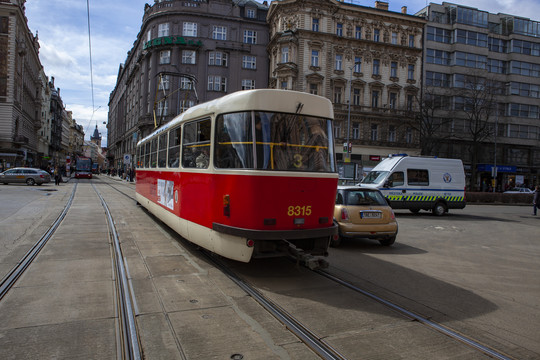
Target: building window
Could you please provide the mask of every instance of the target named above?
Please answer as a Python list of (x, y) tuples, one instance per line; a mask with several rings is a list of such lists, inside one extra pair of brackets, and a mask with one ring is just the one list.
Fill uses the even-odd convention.
[(373, 90), (372, 93), (372, 107), (374, 108), (378, 108), (379, 106), (379, 96), (380, 92), (377, 90)]
[(406, 130), (406, 134), (405, 139), (406, 143), (412, 143), (412, 129), (408, 127)]
[(213, 25), (212, 39), (217, 40), (227, 40), (227, 27), (225, 26), (219, 26)]
[(396, 133), (395, 126), (391, 125), (389, 126), (388, 137), (388, 141), (391, 142), (395, 142), (396, 138)]
[(255, 18), (255, 10), (253, 9), (246, 9), (246, 17), (249, 18)]
[(169, 23), (158, 24), (158, 37), (162, 37), (169, 36)]
[(342, 94), (343, 88), (339, 86), (335, 86), (337, 87), (334, 87), (334, 103), (339, 104), (342, 102)]
[(398, 43), (398, 33), (396, 32), (392, 32), (391, 42), (392, 44), (397, 45)]
[(157, 115), (160, 116), (164, 116), (168, 115), (168, 100), (162, 99), (164, 100), (159, 101), (157, 105)]
[(313, 18), (312, 21), (312, 31), (317, 32), (319, 31), (319, 19), (317, 18)]
[(195, 64), (196, 62), (196, 52), (193, 50), (183, 50), (182, 53), (182, 63), (185, 64)]
[(378, 59), (374, 59), (373, 62), (373, 75), (379, 75), (380, 73), (380, 60)]
[(397, 69), (398, 65), (397, 62), (391, 62), (391, 72), (390, 76), (393, 78), (397, 78)]
[(354, 72), (359, 73), (361, 73), (361, 68), (362, 58), (360, 57), (356, 57), (354, 58), (355, 62), (354, 67)]
[[(451, 76), (452, 75), (443, 73), (427, 71), (426, 74), (426, 86), (443, 87), (450, 87), (451, 81)], [(459, 75), (460, 74), (456, 74), (455, 76)]]
[(208, 86), (207, 90), (209, 91), (213, 91), (226, 92), (227, 87), (226, 86), (227, 80), (225, 77), (217, 76), (209, 76), (208, 79)]
[(469, 53), (461, 52), (455, 52), (455, 65), (468, 67), (470, 68), (487, 69), (487, 58), (486, 56)]
[(450, 65), (450, 63), (451, 57), (449, 52), (444, 51), (440, 50), (428, 49), (426, 51), (426, 59), (427, 63), (430, 63), (442, 65)]
[(252, 30), (244, 30), (243, 42), (247, 44), (257, 44), (257, 32)]
[(352, 92), (353, 94), (353, 105), (358, 106), (360, 105), (361, 101), (361, 90), (358, 88), (354, 88)]
[(341, 37), (342, 35), (343, 37), (343, 24), (341, 23), (337, 23), (336, 28), (336, 35)]
[(427, 26), (427, 40), (444, 43), (449, 43), (450, 45), (452, 36), (451, 35), (451, 30), (443, 29), (435, 27), (429, 26)]
[(158, 88), (160, 90), (169, 90), (170, 88), (170, 75), (163, 75), (160, 80)]
[(355, 31), (355, 38), (358, 39), (362, 39), (362, 27), (360, 26), (356, 26)]
[(309, 90), (310, 94), (318, 95), (318, 84), (314, 83), (310, 83), (309, 86)]
[(412, 112), (413, 108), (414, 95), (408, 94), (407, 97), (407, 110)]
[(456, 43), (458, 43), (476, 46), (483, 47), (488, 47), (488, 35), (471, 31), (456, 29)]
[(193, 81), (190, 79), (185, 77), (181, 77), (180, 80), (180, 88), (186, 90), (192, 90), (193, 88)]
[(255, 80), (245, 79), (243, 79), (242, 82), (242, 90), (248, 90), (255, 89)]
[(193, 100), (181, 100), (180, 103), (180, 113), (185, 111), (189, 108), (195, 105)]
[(373, 141), (377, 141), (378, 139), (378, 125), (376, 124), (372, 124), (371, 127), (371, 135), (370, 139)]
[(341, 122), (334, 122), (334, 137), (337, 138), (341, 138)]
[(343, 55), (339, 54), (335, 56), (335, 70), (340, 71), (342, 70), (342, 63)]
[(390, 109), (396, 109), (397, 107), (397, 93), (393, 92), (392, 91), (389, 95), (389, 105)]
[(380, 30), (378, 29), (374, 29), (373, 37), (373, 41), (378, 42), (380, 41)]
[(209, 55), (209, 65), (218, 66), (227, 66), (227, 54), (222, 52), (210, 52)]
[(352, 138), (358, 140), (360, 137), (360, 128), (359, 123), (355, 122), (353, 125)]
[(413, 64), (409, 64), (408, 67), (408, 80), (414, 80), (414, 70), (415, 66)]
[(247, 69), (251, 69), (255, 70), (256, 68), (256, 57), (254, 56), (247, 55), (243, 55), (242, 60), (242, 68)]
[(285, 46), (281, 48), (281, 63), (285, 63), (289, 62), (289, 48)]
[(170, 50), (162, 50), (164, 51), (160, 51), (160, 58), (159, 63), (162, 64), (170, 64)]
[(151, 30), (148, 30), (147, 35), (147, 41), (151, 41), (152, 39), (152, 34)]
[(319, 65), (319, 51), (317, 50), (312, 50), (311, 57), (311, 66), (318, 67)]
[(182, 35), (188, 37), (196, 37), (197, 35), (197, 23), (189, 22), (184, 22), (183, 27), (183, 31)]
[(409, 35), (409, 47), (415, 47), (415, 42), (414, 35)]
[(491, 73), (507, 74), (507, 62), (501, 60), (493, 59), (488, 59), (488, 71)]

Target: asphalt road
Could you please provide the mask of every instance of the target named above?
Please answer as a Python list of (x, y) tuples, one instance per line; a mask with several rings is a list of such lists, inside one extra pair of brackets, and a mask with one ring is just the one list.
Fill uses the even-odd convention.
[[(344, 241), (340, 247), (330, 249), (328, 271), (399, 305), (504, 352), (517, 359), (540, 359), (540, 245), (540, 217), (531, 216), (533, 206), (469, 205), (465, 209), (451, 211), (447, 216), (436, 217), (424, 211), (417, 215), (398, 210), (399, 234), (393, 247), (382, 247), (377, 241), (364, 240)], [(308, 353), (297, 344), (243, 295), (199, 257), (194, 247), (187, 246), (155, 219), (145, 214), (131, 201), (111, 189), (107, 199), (116, 204), (115, 213), (122, 239), (130, 246), (125, 249), (139, 306), (141, 327), (148, 334), (157, 334), (162, 311), (188, 358), (201, 358), (232, 353), (233, 349), (245, 347), (245, 338), (219, 333), (211, 340), (217, 322), (223, 317), (223, 329), (231, 325), (231, 316), (241, 315), (233, 322), (240, 335), (258, 333), (257, 341), (269, 345), (264, 354), (274, 354), (276, 358), (286, 358), (293, 348), (300, 354)], [(311, 322), (336, 345), (359, 357), (377, 359), (457, 358), (461, 357), (472, 358), (470, 353), (451, 342), (430, 343), (427, 332), (358, 297), (353, 297), (281, 259), (266, 259), (244, 264), (230, 262), (231, 266), (286, 308)], [(0, 276), (4, 275), (29, 245), (37, 239), (62, 210), (72, 189), (70, 182), (56, 187), (52, 184), (30, 187), (23, 185), (0, 186)], [(164, 348), (172, 354), (175, 346), (169, 337), (165, 347), (158, 344), (166, 338), (148, 337), (143, 340), (148, 353), (163, 354)], [(195, 325), (213, 317), (212, 327), (205, 329)], [(205, 342), (194, 338), (197, 333), (207, 334)], [(244, 355), (258, 353), (256, 347), (245, 350)], [(133, 192), (133, 185), (124, 184), (125, 190)], [(413, 348), (405, 350), (405, 345), (413, 343)], [(150, 291), (149, 278), (156, 290)], [(187, 288), (192, 282), (195, 287), (188, 292)], [(186, 328), (186, 320), (195, 322)], [(190, 270), (182, 276), (182, 269)]]

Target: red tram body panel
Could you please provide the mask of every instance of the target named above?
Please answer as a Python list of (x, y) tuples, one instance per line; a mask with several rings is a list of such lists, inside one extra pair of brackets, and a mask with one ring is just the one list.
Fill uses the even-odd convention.
[(189, 109), (139, 142), (137, 146), (137, 161), (136, 184), (137, 201), (178, 233), (190, 241), (227, 258), (247, 262), (253, 257), (283, 256), (291, 253), (295, 254), (326, 255), (331, 237), (338, 233), (333, 221), (333, 212), (338, 180), (336, 169), (332, 131), (333, 109), (328, 99), (309, 94), (282, 90), (261, 89), (237, 92)]

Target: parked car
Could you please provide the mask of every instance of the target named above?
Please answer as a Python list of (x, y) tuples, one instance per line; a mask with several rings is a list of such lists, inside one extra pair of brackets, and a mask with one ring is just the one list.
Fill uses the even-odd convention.
[(50, 182), (51, 178), (50, 174), (43, 170), (35, 168), (13, 168), (0, 173), (0, 182), (4, 184), (13, 183), (25, 183), (28, 185), (41, 185)]
[(375, 239), (379, 241), (381, 245), (390, 246), (395, 242), (398, 231), (398, 224), (392, 209), (383, 195), (378, 189), (353, 186), (338, 186), (334, 215), (334, 219), (338, 225), (339, 237), (332, 240), (331, 246), (335, 247), (340, 245), (343, 238), (366, 238)]
[(534, 192), (534, 191), (528, 188), (524, 187), (516, 187), (504, 192), (506, 194), (515, 194), (519, 193), (524, 194), (533, 194)]

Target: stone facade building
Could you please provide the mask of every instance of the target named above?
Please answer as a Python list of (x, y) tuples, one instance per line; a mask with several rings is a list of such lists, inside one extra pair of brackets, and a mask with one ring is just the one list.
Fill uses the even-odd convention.
[(414, 118), (415, 100), (420, 92), (422, 57), (422, 33), (425, 22), (422, 18), (406, 14), (406, 8), (402, 7), (402, 13), (388, 11), (388, 3), (377, 1), (374, 8), (346, 3), (334, 0), (284, 0), (272, 2), (269, 10), (270, 42), (268, 46), (270, 61), (270, 87), (308, 92), (326, 97), (333, 102), (335, 115), (335, 132), (338, 160), (349, 161), (340, 146), (348, 140), (352, 143), (350, 160), (358, 165), (357, 176), (373, 167), (382, 157), (395, 152), (414, 154), (419, 153), (418, 134), (409, 124)]
[(39, 49), (38, 38), (29, 31), (24, 10), (25, 0), (0, 0), (0, 168), (19, 166), (38, 166), (42, 160), (38, 154), (38, 146), (37, 131), (41, 125), (41, 93), (45, 84), (41, 81), (40, 74), (42, 67), (38, 54)]
[[(429, 20), (425, 32), (424, 97), (431, 108), (428, 120), (437, 132), (430, 155), (463, 159), (468, 175), (472, 178), (471, 187), (478, 190), (485, 190), (494, 184), (496, 177), (498, 190), (521, 184), (532, 186), (539, 183), (540, 166), (540, 22), (505, 14), (494, 14), (473, 8), (448, 3), (431, 4), (417, 14)], [(494, 178), (493, 170), (496, 166), (498, 172)]]
[(155, 0), (153, 5), (146, 5), (141, 29), (124, 64), (120, 66), (116, 85), (110, 96), (108, 130), (108, 153), (110, 165), (115, 167), (132, 166), (124, 163), (124, 155), (130, 155), (133, 162), (137, 141), (146, 136), (158, 126), (166, 123), (189, 107), (201, 102), (208, 101), (239, 90), (268, 87), (268, 64), (266, 48), (268, 41), (268, 28), (266, 23), (267, 5), (249, 0), (211, 0), (207, 1), (185, 0), (175, 0), (161, 1)]

